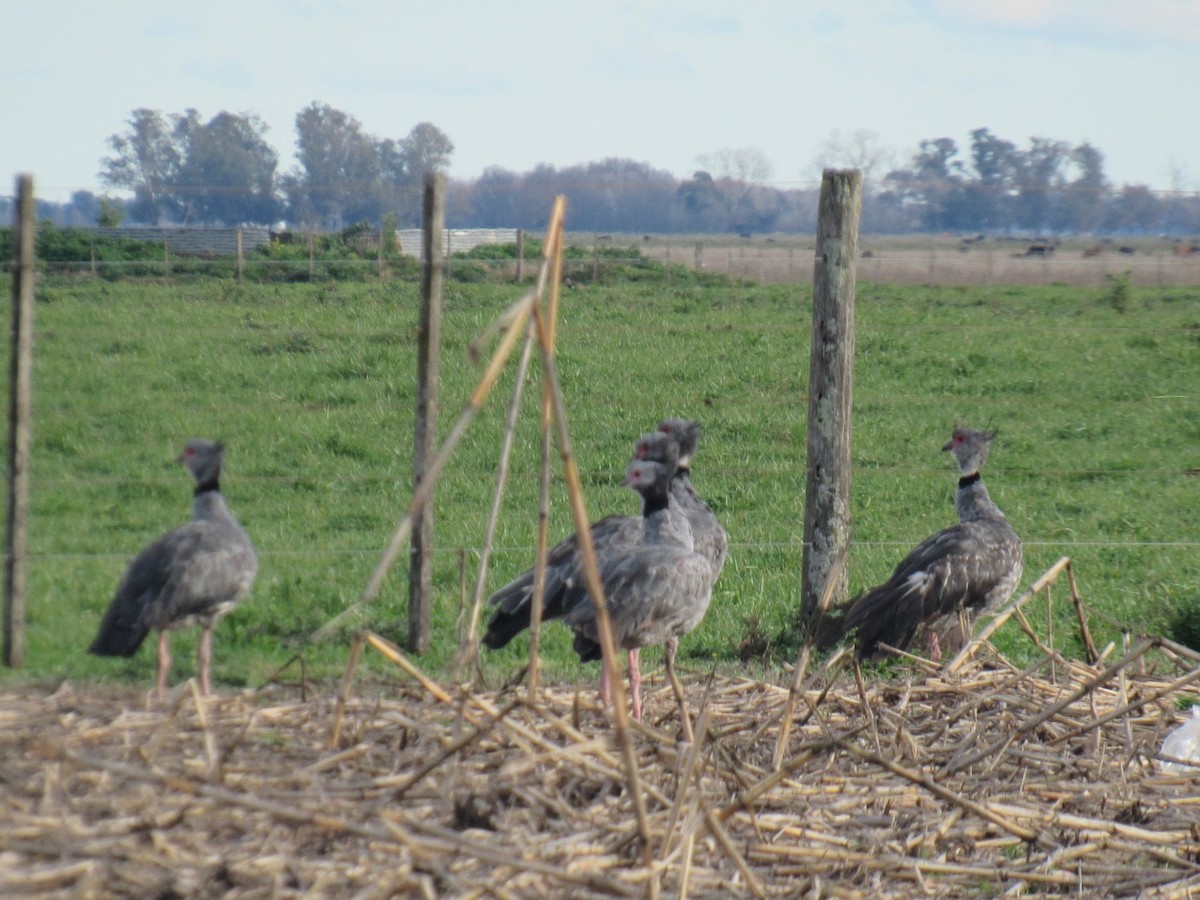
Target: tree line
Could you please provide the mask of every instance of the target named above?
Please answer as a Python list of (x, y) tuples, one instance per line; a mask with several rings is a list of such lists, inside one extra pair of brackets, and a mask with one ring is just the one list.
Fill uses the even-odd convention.
[[(282, 223), (296, 229), (336, 230), (359, 224), (409, 227), (419, 225), (424, 174), (449, 168), (454, 142), (431, 122), (419, 123), (402, 138), (380, 138), (366, 132), (357, 118), (315, 101), (295, 116), (297, 165), (281, 173), (278, 153), (265, 138), (266, 126), (255, 114), (222, 112), (206, 121), (194, 110), (170, 114), (146, 108), (133, 110), (123, 131), (108, 137), (112, 154), (101, 160), (100, 179), (107, 187), (133, 195), (124, 199), (78, 190), (68, 204), (40, 204), (39, 216), (61, 225), (137, 223), (215, 225)], [(826, 145), (826, 165), (845, 161), (864, 169), (863, 231), (873, 233), (935, 232), (1056, 234), (1073, 233), (1200, 233), (1200, 195), (1156, 192), (1143, 185), (1113, 186), (1105, 175), (1103, 153), (1094, 146), (1035, 136), (1023, 147), (979, 127), (963, 149), (950, 137), (923, 140), (907, 162), (884, 166), (878, 148)], [(542, 164), (523, 174), (494, 166), (473, 180), (449, 180), (446, 222), (452, 227), (543, 227), (555, 194), (568, 195), (572, 228), (579, 231), (670, 233), (810, 232), (816, 213), (818, 184), (779, 185), (768, 182), (770, 165), (758, 150), (723, 150), (698, 158), (699, 168), (686, 180), (642, 162), (615, 157), (562, 168)]]

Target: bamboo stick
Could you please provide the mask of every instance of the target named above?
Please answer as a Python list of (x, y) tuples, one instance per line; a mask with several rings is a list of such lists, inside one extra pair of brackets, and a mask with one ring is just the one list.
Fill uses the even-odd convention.
[(519, 360), (513, 393), (507, 412), (491, 506), (489, 512), (472, 594), (468, 623), (454, 665), (461, 671), (478, 652), (478, 629), (491, 552), (509, 472), (509, 464), (518, 414), (533, 347), (535, 333), (530, 320), (528, 325), (526, 337)]
[(980, 633), (968, 642), (945, 668), (946, 673), (954, 673), (966, 662), (993, 633), (997, 630), (1022, 606), (1044, 587), (1053, 582), (1070, 562), (1070, 557), (1062, 557), (1044, 573), (1018, 598), (997, 614)]
[(843, 750), (881, 767), (922, 787), (937, 796), (962, 808), (966, 811), (985, 819), (1024, 841), (1053, 844), (1050, 838), (1034, 830), (1023, 828), (1004, 816), (982, 805), (968, 799), (935, 782), (927, 775), (913, 771), (856, 746), (848, 741), (842, 740), (837, 743)]
[[(551, 476), (551, 435), (553, 400), (548, 380), (543, 377), (540, 428), (541, 443), (536, 558), (530, 620), (530, 660), (528, 676), (528, 696), (531, 702), (536, 700), (540, 677), (540, 641), (543, 612), (547, 561)], [(562, 229), (566, 206), (564, 197), (558, 196), (553, 206), (550, 225), (543, 248), (543, 264), (549, 263), (551, 267), (550, 294), (547, 312), (547, 326), (543, 353), (553, 358), (555, 350), (559, 292), (562, 268)]]
[(410, 534), (415, 518), (431, 494), (437, 479), (498, 378), (501, 370), (511, 352), (535, 301), (536, 293), (526, 297), (522, 312), (516, 316), (501, 341), (475, 391), (435, 457), (430, 463), (421, 482), (415, 490), (406, 513), (398, 525), (379, 562), (358, 600), (308, 637), (310, 642), (318, 642), (329, 638), (377, 597), (384, 581)]
[(652, 865), (650, 832), (629, 730), (629, 719), (624, 688), (616, 662), (617, 651), (602, 585), (599, 577), (596, 558), (577, 468), (571, 448), (563, 400), (553, 357), (549, 351), (547, 323), (535, 305), (534, 318), (537, 326), (546, 381), (550, 386), (560, 454), (565, 471), (572, 512), (588, 590), (596, 609), (602, 656), (601, 664), (607, 668), (609, 682), (611, 686), (617, 738), (624, 756), (629, 788), (637, 822), (638, 832), (642, 840), (647, 868)]
[(1148, 639), (1141, 642), (1120, 661), (1083, 685), (1062, 700), (1018, 726), (1015, 731), (947, 769), (948, 773), (952, 774), (994, 753), (1002, 747), (1008, 745), (1019, 736), (1032, 730), (1113, 677), (1128, 665), (1138, 660), (1155, 645), (1156, 641)]

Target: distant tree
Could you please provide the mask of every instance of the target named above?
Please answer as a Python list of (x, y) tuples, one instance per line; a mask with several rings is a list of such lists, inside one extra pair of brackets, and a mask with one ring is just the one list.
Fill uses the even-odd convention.
[(1188, 178), (1186, 167), (1177, 161), (1171, 161), (1169, 168), (1170, 195), (1163, 201), (1165, 206), (1164, 229), (1167, 233), (1178, 235), (1195, 235), (1200, 233), (1200, 192), (1197, 192), (1195, 183)]
[(1107, 230), (1121, 233), (1142, 234), (1159, 231), (1162, 222), (1163, 210), (1162, 205), (1155, 194), (1147, 185), (1124, 185), (1115, 195), (1108, 208), (1105, 224)]
[(134, 220), (157, 223), (166, 219), (183, 222), (195, 219), (208, 222), (271, 222), (278, 216), (275, 177), (277, 153), (265, 140), (266, 125), (254, 115), (220, 112), (206, 123), (194, 108), (166, 117), (160, 111), (143, 108), (132, 111), (127, 132), (109, 137), (109, 144), (117, 154), (102, 160), (101, 181), (111, 186), (133, 190), (134, 200), (128, 209)]
[(175, 136), (183, 156), (176, 178), (174, 190), (186, 212), (185, 221), (194, 219), (209, 223), (236, 224), (246, 222), (269, 224), (278, 219), (280, 208), (276, 193), (276, 169), (279, 155), (265, 140), (266, 124), (255, 115), (221, 112), (204, 124), (194, 109), (176, 119)]
[(697, 156), (697, 162), (703, 169), (715, 174), (716, 178), (743, 183), (767, 181), (770, 177), (773, 168), (764, 153), (759, 148), (735, 148), (715, 151)]
[(381, 196), (382, 208), (388, 210), (401, 221), (414, 226), (420, 224), (425, 173), (442, 171), (448, 166), (454, 147), (449, 138), (434, 125), (426, 122), (416, 125), (405, 138), (398, 140), (387, 139), (375, 142), (381, 173)]
[[(543, 163), (538, 165), (520, 179), (520, 191), (514, 202), (514, 223), (521, 227), (540, 230), (546, 227), (555, 197), (562, 192), (562, 181), (555, 166)], [(574, 214), (569, 208), (568, 213), (574, 222)]]
[(1064, 219), (1061, 213), (1062, 190), (1065, 185), (1065, 169), (1070, 157), (1070, 147), (1064, 142), (1042, 137), (1033, 137), (1028, 148), (1020, 154), (1021, 163), (1015, 208), (1015, 219), (1018, 226), (1038, 232), (1064, 230)]
[(652, 168), (645, 163), (617, 157), (610, 157), (599, 161), (558, 170), (554, 178), (554, 191), (569, 196), (572, 226), (582, 230), (607, 232), (620, 230), (623, 222), (639, 222), (640, 230), (662, 232), (674, 230), (673, 212), (676, 181), (670, 173)]
[(299, 222), (337, 227), (361, 221), (380, 222), (383, 214), (393, 214), (401, 224), (419, 224), (424, 173), (446, 169), (454, 147), (449, 138), (430, 122), (419, 123), (402, 140), (379, 139), (363, 131), (359, 120), (326, 104), (312, 103), (296, 116), (299, 168), (284, 180), (292, 218)]
[(365, 133), (357, 119), (328, 105), (314, 102), (297, 114), (296, 123), (299, 169), (284, 180), (292, 218), (304, 223), (336, 228), (365, 219), (377, 220), (383, 208), (382, 173), (376, 140)]
[(471, 224), (483, 227), (502, 227), (506, 225), (524, 225), (517, 217), (517, 199), (521, 191), (522, 176), (501, 167), (487, 167), (474, 183), (470, 192)]
[(1071, 231), (1086, 233), (1095, 232), (1102, 227), (1110, 188), (1104, 173), (1104, 156), (1098, 149), (1085, 142), (1075, 147), (1069, 154), (1070, 170), (1076, 174), (1066, 186), (1063, 201), (1063, 217)]
[(728, 231), (730, 220), (729, 204), (725, 193), (708, 171), (698, 170), (693, 174), (692, 178), (681, 183), (677, 189), (677, 198), (683, 205), (689, 230), (700, 232), (711, 230)]
[(971, 229), (975, 224), (970, 215), (970, 197), (964, 189), (964, 163), (957, 158), (958, 145), (949, 137), (922, 141), (909, 166), (890, 172), (884, 181), (889, 191), (909, 212), (921, 230), (932, 231)]
[(104, 195), (100, 200), (95, 220), (97, 225), (108, 228), (115, 228), (120, 226), (124, 216), (124, 208), (120, 201)]
[(814, 174), (819, 178), (827, 168), (857, 169), (862, 172), (864, 193), (868, 195), (883, 188), (881, 182), (884, 175), (894, 167), (895, 151), (881, 144), (878, 133), (865, 129), (856, 130), (851, 135), (844, 135), (835, 128), (819, 147), (813, 163)]
[(732, 223), (732, 230), (740, 234), (758, 233), (774, 231), (778, 223), (784, 214), (784, 204), (782, 194), (774, 188), (751, 184), (738, 194), (734, 207), (734, 219)]
[(111, 135), (107, 142), (116, 155), (103, 159), (100, 180), (108, 186), (132, 190), (136, 196), (130, 211), (136, 220), (156, 223), (178, 212), (177, 200), (171, 193), (183, 156), (169, 123), (160, 111), (142, 108), (133, 111), (127, 122), (129, 128), (124, 133)]
[(1021, 168), (1020, 154), (1015, 144), (994, 135), (986, 127), (970, 131), (971, 143), (970, 155), (975, 178), (968, 186), (968, 202), (973, 223), (972, 227), (983, 231), (998, 230), (1008, 227), (1012, 221), (1014, 197)]
[(421, 183), (426, 172), (444, 171), (448, 166), (454, 150), (454, 143), (441, 130), (431, 123), (423, 122), (413, 127), (409, 133), (400, 143), (406, 170), (410, 177)]
[(779, 216), (779, 207), (776, 202), (778, 192), (773, 189), (761, 189), (755, 186), (770, 178), (772, 167), (763, 152), (756, 148), (722, 149), (698, 156), (697, 161), (702, 168), (678, 189), (677, 196), (684, 206), (686, 218), (690, 227), (715, 232), (731, 231), (740, 232), (771, 230)]
[(100, 210), (101, 200), (93, 192), (86, 190), (78, 190), (71, 193), (69, 207), (73, 224), (95, 224)]

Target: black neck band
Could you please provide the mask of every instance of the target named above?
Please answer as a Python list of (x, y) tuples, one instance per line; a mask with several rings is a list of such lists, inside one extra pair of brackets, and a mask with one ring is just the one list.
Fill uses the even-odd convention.
[(198, 496), (204, 493), (211, 492), (219, 492), (219, 488), (218, 479), (214, 478), (213, 479), (198, 483), (194, 492), (194, 496)]
[(660, 494), (656, 491), (655, 493), (648, 495), (644, 497), (643, 512), (643, 516), (647, 517), (658, 511), (665, 510), (669, 505), (669, 493), (664, 493)]
[(979, 472), (974, 473), (960, 478), (958, 485), (959, 489), (968, 487), (982, 480)]

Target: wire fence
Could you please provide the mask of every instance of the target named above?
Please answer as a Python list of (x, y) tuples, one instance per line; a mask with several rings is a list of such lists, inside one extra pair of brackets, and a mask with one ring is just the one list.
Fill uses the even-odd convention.
[[(1113, 278), (1165, 288), (1200, 284), (1200, 254), (1177, 253), (1169, 242), (1146, 239), (1127, 253), (1113, 245), (1091, 254), (1093, 247), (1062, 243), (1051, 252), (1032, 255), (1016, 241), (962, 241), (958, 238), (876, 239), (866, 236), (858, 271), (859, 282), (981, 284), (995, 289), (994, 303), (1002, 310), (1004, 289), (1034, 283), (1106, 284)], [(814, 248), (811, 239), (777, 237), (726, 240), (645, 236), (576, 235), (576, 257), (567, 261), (567, 283), (603, 282), (614, 277), (613, 267), (664, 266), (655, 275), (669, 292), (675, 278), (695, 271), (757, 282), (811, 284)], [(232, 328), (186, 324), (187, 339), (203, 347), (230, 348), (248, 340), (264, 344), (298, 335), (295, 358), (348, 356), (363, 346), (387, 345), (411, 323), (401, 319), (384, 328), (355, 323), (356, 316), (317, 326), (288, 316), (248, 327), (256, 294), (232, 297), (246, 303), (242, 324)], [(253, 499), (287, 491), (332, 494), (345, 487), (374, 497), (386, 520), (388, 499), (404, 495), (395, 470), (282, 474), (262, 466), (237, 469), (228, 479), (237, 509)], [(86, 260), (45, 264), (45, 272), (66, 278), (44, 285), (43, 300), (62, 298), (75, 281), (114, 275), (119, 281), (148, 268), (147, 282), (171, 286), (199, 276), (226, 282), (234, 276), (230, 259), (181, 258), (168, 254), (161, 263)], [(1119, 468), (1058, 466), (1053, 459), (1014, 465), (1009, 458), (995, 462), (990, 472), (1013, 493), (1033, 483), (1060, 483), (1084, 477), (1140, 494), (1152, 490), (1157, 480), (1190, 478), (1200, 473), (1132, 462)], [(771, 464), (712, 453), (698, 464), (697, 485), (720, 507), (736, 507), (739, 481), (763, 479), (790, 493), (790, 508), (798, 508), (806, 476), (801, 447), (790, 460)], [(296, 561), (346, 560), (363, 565), (379, 556), (375, 529), (356, 530), (361, 512), (347, 512), (347, 540), (331, 546), (325, 534), (301, 538), (272, 527), (257, 542), (266, 567), (285, 572)], [(1200, 538), (1178, 530), (1176, 539), (1084, 535), (1058, 537), (1045, 533), (1023, 533), (1029, 554), (1097, 554), (1109, 551), (1142, 558), (1166, 554), (1194, 569)], [(305, 259), (245, 261), (244, 277), (253, 286), (257, 266), (287, 273), (287, 281), (334, 279), (387, 282), (416, 281), (392, 260), (315, 257)], [(114, 497), (137, 497), (153, 487), (172, 495), (181, 486), (178, 473), (132, 478), (108, 475), (64, 476), (39, 470), (32, 483), (35, 494), (107, 495), (110, 516)], [(747, 538), (734, 533), (731, 560), (746, 584), (756, 577), (755, 570), (800, 557), (799, 522), (781, 518)], [(148, 308), (145, 330), (135, 333), (86, 319), (77, 324), (59, 319), (54, 325), (57, 359), (68, 359), (80, 348), (128, 348), (137, 341), (158, 340)], [(855, 465), (855, 482), (878, 487), (904, 481), (932, 484), (939, 497), (953, 491), (945, 469), (932, 465)], [(70, 551), (53, 542), (35, 544), (30, 559), (37, 565), (117, 561), (140, 548), (144, 535), (130, 529), (119, 548)], [(893, 562), (929, 531), (924, 520), (898, 523), (895, 537), (855, 538), (851, 547)], [(83, 393), (50, 393), (43, 382), (39, 413), (43, 420), (84, 415), (103, 416), (105, 400)], [(775, 323), (731, 321), (720, 335), (755, 339), (782, 335), (806, 344), (811, 323), (801, 315)], [(1146, 341), (1169, 330), (1131, 317), (1128, 322), (1070, 321), (1072, 333)], [(960, 321), (931, 319), (894, 326), (873, 325), (863, 334), (886, 339), (917, 333), (939, 336), (962, 331)], [(516, 278), (517, 260), (450, 259), (449, 278), (480, 269), (490, 278)], [(806, 396), (783, 390), (755, 401), (764, 418), (794, 419)], [(482, 496), (491, 471), (477, 467), (444, 474), (449, 494)], [(236, 393), (221, 400), (221, 417), (234, 422), (262, 415), (262, 396)], [(969, 326), (971, 333), (1007, 337), (1024, 334), (1028, 325), (981, 313)], [(927, 404), (930, 397), (903, 391), (879, 389), (859, 399), (898, 408)], [(533, 542), (502, 539), (494, 551), (510, 568), (533, 559)], [(476, 558), (476, 550), (460, 541), (442, 541), (433, 549), (445, 569), (454, 558)], [(583, 343), (606, 346), (619, 331), (644, 329), (646, 324), (594, 325)], [(704, 319), (673, 321), (671, 335), (703, 347)], [(612, 486), (620, 473), (584, 463), (581, 475), (587, 483)], [(769, 574), (760, 604), (778, 600), (772, 593), (787, 576), (778, 572)], [(535, 471), (528, 461), (513, 463), (512, 478), (532, 481)], [(373, 428), (374, 411), (352, 427)], [(587, 293), (588, 303), (605, 303), (602, 292)], [(117, 440), (97, 424), (98, 440)], [(1198, 397), (1184, 396), (1184, 409), (1194, 409)], [(340, 499), (326, 495), (326, 515)], [(946, 397), (946, 407), (957, 407), (957, 397)], [(953, 514), (948, 506), (940, 524)]]
[[(1055, 284), (1102, 285), (1117, 277), (1139, 286), (1200, 286), (1200, 250), (1193, 252), (1190, 245), (1151, 238), (1114, 246), (1066, 244), (1051, 251), (1031, 253), (1026, 242), (999, 239), (965, 245), (955, 238), (910, 239), (865, 237), (857, 269), (859, 281), (904, 284), (1019, 285)], [(765, 283), (812, 283), (815, 247), (797, 238), (753, 238), (736, 242), (628, 236), (629, 253), (622, 252), (621, 237), (575, 244), (577, 255), (564, 261), (564, 275), (570, 284), (607, 280), (615, 270), (661, 265), (669, 282), (673, 273), (693, 272)], [(357, 257), (315, 255), (299, 258), (272, 258), (265, 253), (247, 255), (240, 264), (231, 256), (207, 257), (167, 253), (160, 259), (60, 259), (39, 264), (45, 274), (119, 279), (140, 277), (173, 280), (195, 278), (240, 279), (250, 283), (324, 281), (353, 279), (418, 280), (417, 265), (382, 255)], [(447, 258), (447, 278), (459, 281), (532, 279), (536, 260), (475, 258), (461, 254)]]

